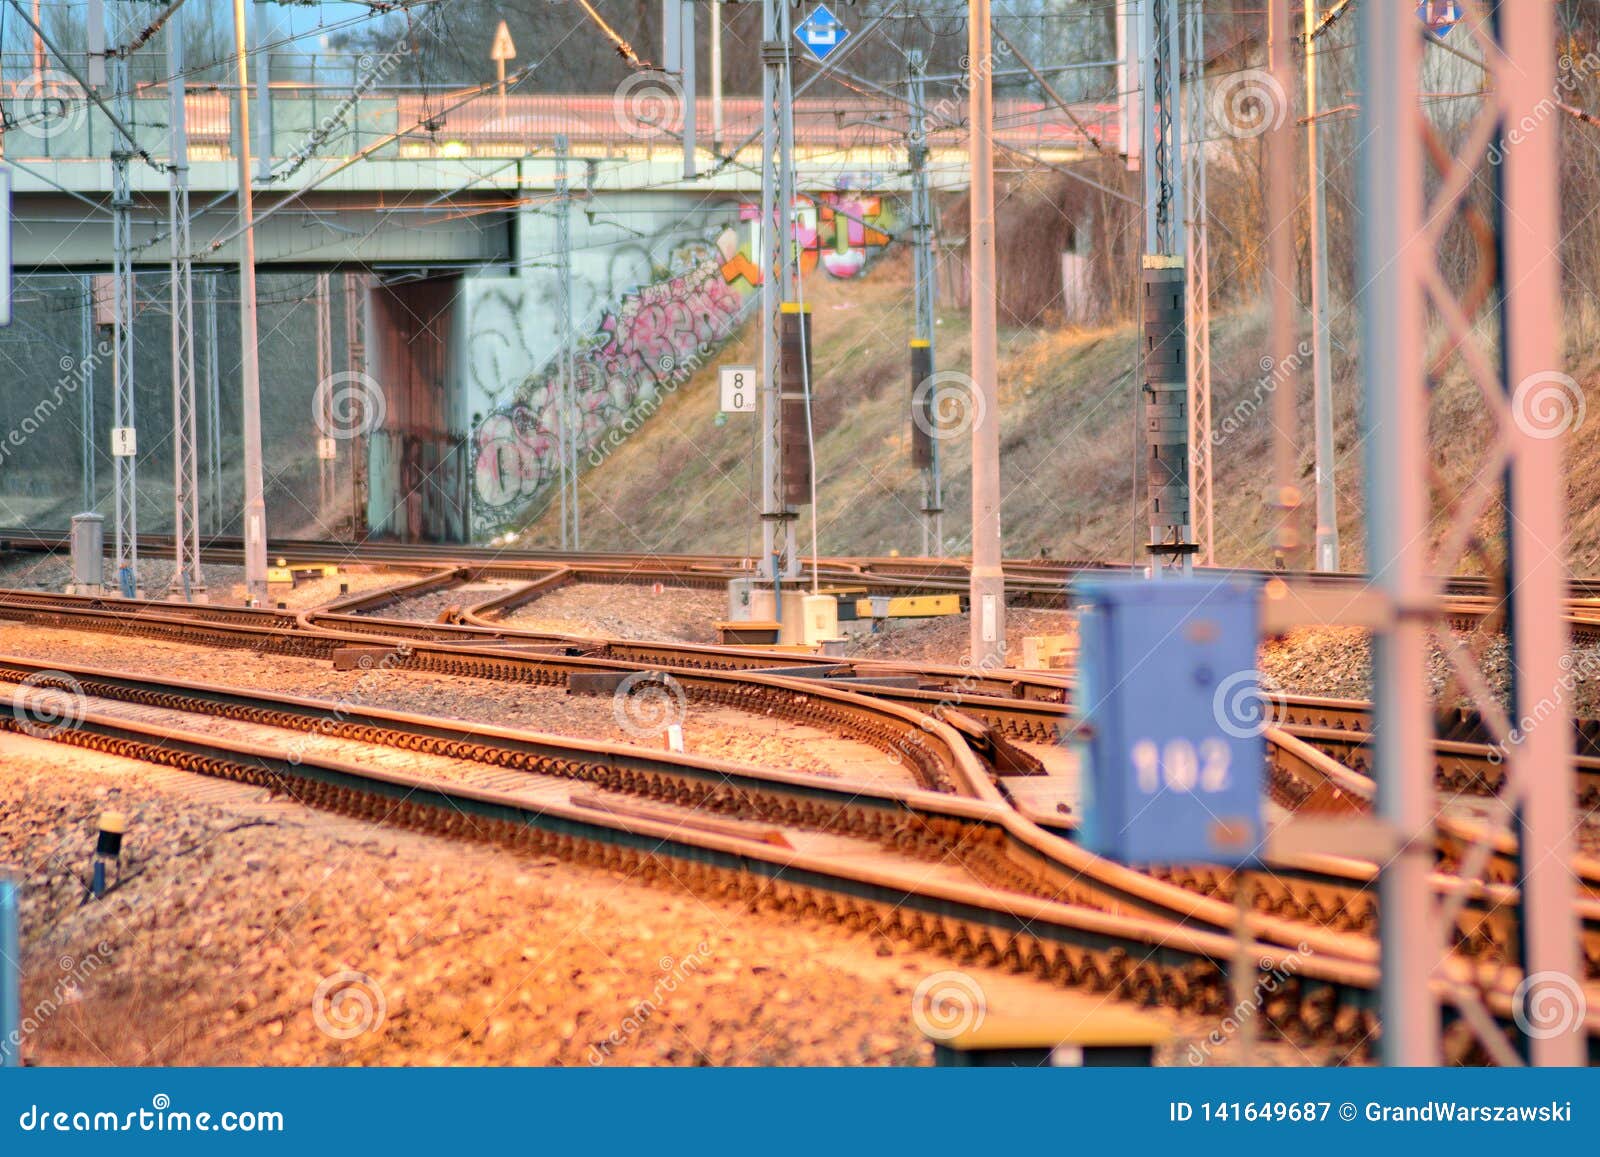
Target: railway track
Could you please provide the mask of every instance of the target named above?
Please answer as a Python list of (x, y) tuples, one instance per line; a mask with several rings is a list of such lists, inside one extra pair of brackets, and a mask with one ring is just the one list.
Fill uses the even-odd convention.
[[(677, 755), (492, 730), (465, 752), (444, 721), (366, 712), (342, 722), (360, 733), (343, 744), (444, 744), (452, 753), (433, 757), (495, 769), (483, 775), (441, 775), (437, 762), (424, 773), (354, 762), (321, 751), (291, 752), (272, 734), (298, 732), (331, 705), (189, 685), (165, 685), (82, 668), (74, 676), (87, 700), (73, 726), (47, 735), (58, 742), (269, 788), (305, 803), (356, 817), (532, 851), (678, 883), (750, 905), (823, 918), (949, 954), (958, 961), (996, 965), (1137, 1002), (1218, 1017), (1228, 1011), (1233, 938), (1162, 909), (1165, 886), (1128, 873), (1129, 894), (1034, 895), (1061, 867), (1054, 847), (1003, 806), (934, 795), (839, 792), (777, 773), (760, 774)], [(1377, 969), (1362, 940), (1322, 935), (1317, 949), (1262, 941), (1249, 947), (1261, 970), (1284, 979), (1266, 1012), (1291, 1039), (1360, 1049), (1374, 1034)], [(1449, 963), (1435, 988), (1447, 1010), (1482, 987), (1465, 961)], [(1486, 993), (1491, 1012), (1509, 1022), (1512, 975)], [(226, 734), (212, 720), (250, 711), (250, 735)], [(39, 665), (4, 659), (4, 680), (38, 679)], [(1587, 1021), (1590, 1056), (1600, 1062), (1600, 1013)], [(704, 791), (725, 792), (721, 811), (699, 806)], [(620, 798), (608, 800), (571, 792), (573, 783)], [(20, 719), (0, 714), (0, 730), (23, 730)], [(1458, 1049), (1467, 1054), (1466, 1033), (1455, 1032)]]
[[(167, 613), (164, 604), (146, 604), (148, 610), (51, 603), (51, 597), (15, 597), (0, 593), (0, 617), (60, 627), (330, 661), (340, 648), (381, 645), (382, 659), (373, 660), (387, 670), (428, 672), (566, 688), (574, 675), (626, 675), (653, 670), (652, 665), (569, 651), (567, 647), (494, 647), (482, 636), (463, 642), (310, 627), (291, 617), (241, 609), (203, 608), (197, 617)], [(827, 728), (870, 745), (906, 765), (926, 788), (997, 800), (992, 768), (986, 769), (970, 756), (969, 739), (994, 752), (996, 745), (973, 721), (940, 722), (915, 709), (818, 680), (766, 673), (756, 668), (740, 670), (673, 668), (670, 675), (688, 703), (724, 706)]]
[[(333, 645), (381, 641), (396, 648), (387, 666), (551, 683), (543, 668), (572, 668), (665, 669), (696, 686), (695, 698), (729, 702), (728, 678), (764, 695), (791, 691), (790, 678), (803, 683), (802, 703), (827, 693), (830, 677), (850, 678), (851, 694), (915, 712), (953, 727), (959, 742), (945, 745), (946, 756), (964, 742), (985, 759), (982, 771), (954, 785), (948, 773), (931, 769), (942, 760), (900, 717), (898, 741), (880, 727), (873, 737), (879, 747), (910, 758), (925, 785), (995, 801), (1001, 776), (1036, 773), (1038, 761), (1005, 740), (1055, 743), (1067, 728), (1068, 680), (1055, 673), (998, 672), (979, 677), (963, 668), (930, 668), (885, 662), (849, 663), (748, 649), (587, 639), (517, 630), (495, 622), (495, 615), (576, 578), (572, 568), (556, 567), (437, 624), (373, 616), (402, 600), (483, 581), (485, 568), (456, 567), (425, 573), (394, 587), (350, 597), (322, 610), (297, 613), (9, 592), (0, 597), (0, 615), (193, 641), (198, 632), (210, 644), (327, 658)], [(1272, 790), (1280, 805), (1296, 810), (1360, 811), (1369, 806), (1371, 780), (1334, 760), (1365, 744), (1371, 709), (1355, 702), (1292, 697), (1283, 704), (1284, 728), (1268, 734)], [(1308, 926), (1369, 935), (1376, 923), (1371, 865), (1325, 859), (1313, 863), (1277, 864), (1252, 878), (1254, 905), (1259, 912)], [(1474, 888), (1457, 919), (1456, 942), (1466, 955), (1507, 957), (1515, 941), (1515, 845), (1503, 837), (1493, 842), (1486, 884)], [(1600, 869), (1584, 861), (1584, 950), (1590, 976), (1600, 975)], [(1452, 874), (1461, 849), (1477, 838), (1471, 825), (1440, 825), (1438, 890), (1443, 893), (1462, 886)], [(1157, 877), (1197, 896), (1231, 902), (1235, 881), (1232, 874), (1184, 870)], [(1043, 829), (1071, 838), (1074, 824), (1061, 816), (1025, 816)], [(788, 702), (781, 713), (805, 721), (818, 721), (818, 711)], [(916, 676), (916, 687), (870, 681)], [(1457, 743), (1447, 756), (1460, 760), (1468, 747)]]
[[(1053, 690), (1065, 697), (1065, 682), (1055, 679), (1037, 687), (1007, 687), (1024, 698), (855, 684), (852, 689), (952, 724), (971, 747), (989, 757), (981, 773), (959, 768), (928, 772), (927, 750), (922, 749), (922, 780), (944, 788), (959, 780), (961, 794), (996, 800), (992, 782), (1003, 774), (1028, 773), (1027, 756), (995, 749), (994, 729), (1030, 739), (1054, 740), (1065, 726), (1064, 705), (1025, 696)], [(210, 643), (265, 649), (303, 646), (309, 640), (324, 639), (331, 628), (357, 624), (374, 633), (332, 633), (370, 642), (378, 633), (418, 626), (403, 620), (377, 620), (339, 613), (327, 618), (311, 611), (292, 616), (257, 610), (198, 608), (195, 623), (171, 614), (172, 604), (144, 603), (136, 622), (127, 622), (125, 601), (68, 600), (65, 609), (58, 596), (24, 594), (18, 601), (31, 618), (57, 619), (98, 627), (193, 639), (196, 631)], [(1275, 864), (1254, 883), (1255, 905), (1260, 911), (1313, 927), (1370, 934), (1376, 922), (1371, 866), (1325, 860), (1313, 870), (1303, 865)], [(1280, 804), (1293, 810), (1362, 811), (1371, 792), (1371, 783), (1295, 737), (1292, 729), (1268, 735), (1273, 794)], [(1489, 884), (1475, 891), (1458, 921), (1457, 940), (1465, 952), (1506, 955), (1515, 941), (1515, 924), (1505, 911), (1508, 897), (1514, 908), (1515, 847), (1502, 840), (1490, 858)], [(693, 656), (686, 661), (675, 644), (657, 644), (622, 665), (627, 671), (662, 667), (692, 681), (709, 654), (722, 656), (717, 676), (764, 679), (755, 663), (792, 660), (728, 648), (687, 648)], [(1364, 705), (1326, 700), (1305, 700), (1297, 709), (1314, 724), (1353, 727), (1362, 723)], [(439, 669), (426, 661), (427, 645), (459, 633), (426, 625), (408, 642), (394, 669)], [(1232, 884), (1228, 873), (1168, 874), (1172, 883), (1203, 896), (1230, 900)], [(494, 667), (453, 671), (503, 679), (514, 666), (549, 659), (473, 648), (466, 655), (492, 654)], [(1453, 854), (1472, 834), (1464, 827), (1441, 835), (1439, 890), (1449, 891)], [(1586, 911), (1586, 954), (1592, 972), (1600, 972), (1600, 914)], [(1026, 813), (1029, 821), (1068, 839), (1075, 833), (1072, 820)], [(475, 643), (508, 642), (519, 636), (473, 627), (468, 638)], [(435, 590), (447, 576), (431, 575), (403, 584), (399, 592)], [(559, 662), (618, 663), (591, 650), (557, 657)], [(382, 606), (397, 597), (393, 589), (349, 600)], [(547, 643), (573, 642), (560, 636), (534, 636)], [(0, 601), (0, 614), (12, 613), (9, 599)], [(522, 670), (519, 680), (545, 681)], [(960, 746), (946, 745), (944, 759)]]
[[(1284, 730), (1335, 758), (1339, 763), (1361, 776), (1369, 796), (1371, 791), (1372, 708), (1363, 702), (1302, 696), (1281, 696), (1272, 703), (1273, 715)], [(1477, 712), (1457, 708), (1439, 712), (1436, 718), (1435, 779), (1438, 789), (1447, 796), (1494, 797), (1506, 780), (1503, 752), (1490, 742), (1490, 732)], [(1593, 820), (1600, 811), (1600, 720), (1575, 719), (1573, 725), (1577, 786), (1576, 805), (1582, 816)]]
[[(338, 646), (382, 641), (407, 650), (387, 665), (544, 683), (564, 682), (574, 670), (669, 670), (712, 701), (728, 700), (730, 683), (750, 685), (786, 715), (805, 721), (813, 713), (772, 692), (771, 680), (831, 693), (830, 681), (858, 695), (945, 721), (980, 752), (995, 776), (1038, 773), (1038, 761), (1011, 742), (1054, 744), (1068, 735), (1070, 682), (1055, 673), (1001, 671), (978, 676), (965, 669), (873, 661), (846, 662), (741, 648), (586, 639), (489, 625), (482, 606), (471, 608), (468, 624), (425, 624), (350, 613), (352, 607), (382, 607), (415, 591), (432, 591), (465, 577), (454, 570), (421, 576), (401, 586), (346, 599), (329, 611), (282, 612), (20, 592), (0, 592), (0, 615), (173, 640), (193, 639), (198, 628), (208, 643), (326, 659)], [(1309, 767), (1282, 741), (1272, 742), (1273, 790), (1284, 807), (1343, 810), (1370, 798), (1373, 786), (1366, 774), (1372, 709), (1365, 703), (1307, 696), (1281, 696), (1272, 703), (1279, 732), (1331, 756), (1354, 775)], [(1475, 716), (1457, 712), (1442, 717), (1438, 772), (1441, 791), (1491, 795), (1504, 778)], [(1580, 753), (1577, 806), (1587, 814), (1600, 807), (1600, 721), (1579, 721), (1574, 728)], [(903, 718), (891, 727), (868, 729), (874, 742), (922, 767), (927, 763)], [(490, 600), (503, 607), (525, 596), (520, 588)], [(916, 688), (888, 683), (915, 677)]]
[[(747, 557), (651, 553), (530, 551), (462, 544), (431, 545), (327, 540), (280, 540), (270, 544), (270, 555), (291, 562), (353, 562), (442, 567), (487, 567), (505, 575), (565, 566), (584, 578), (599, 581), (652, 581), (666, 579), (716, 588), (732, 577), (749, 577), (757, 572), (755, 561)], [(902, 594), (966, 593), (969, 581), (968, 564), (963, 559), (862, 556), (803, 560), (804, 569), (829, 585), (864, 585), (873, 593)], [(1131, 572), (1138, 568), (1096, 560), (1014, 559), (1004, 563), (1008, 602), (1018, 606), (1064, 609), (1068, 604), (1067, 584), (1079, 574)], [(1492, 581), (1482, 576), (1452, 576), (1437, 580), (1451, 624), (1468, 629), (1498, 618), (1500, 599)], [(1569, 628), (1583, 642), (1600, 642), (1600, 579), (1574, 578), (1569, 581)], [(1275, 571), (1247, 568), (1207, 568), (1205, 573), (1287, 581), (1304, 585), (1359, 590), (1368, 583), (1365, 575)], [(70, 548), (70, 535), (67, 531), (38, 528), (0, 529), (0, 551), (62, 553)], [(202, 543), (203, 560), (236, 565), (242, 557), (242, 539), (217, 535)], [(140, 553), (155, 556), (173, 553), (170, 535), (140, 535)]]
[[(280, 743), (302, 753), (315, 748), (301, 739), (350, 743), (570, 780), (612, 792), (632, 792), (652, 801), (753, 820), (775, 820), (820, 831), (872, 838), (934, 840), (936, 855), (962, 857), (975, 852), (1005, 851), (989, 858), (994, 876), (1010, 878), (1008, 886), (1109, 911), (1134, 911), (1221, 930), (1232, 927), (1233, 911), (1147, 880), (1143, 875), (1090, 855), (1032, 824), (999, 800), (819, 779), (815, 776), (671, 754), (634, 746), (586, 741), (355, 705), (0, 655), (0, 688), (21, 712), (70, 722), (85, 711), (128, 708), (136, 712), (177, 713), (272, 730)], [(1308, 930), (1281, 924), (1268, 931), (1295, 944)], [(1350, 944), (1334, 939), (1319, 946), (1334, 955), (1351, 952)], [(213, 723), (185, 725), (214, 730)]]

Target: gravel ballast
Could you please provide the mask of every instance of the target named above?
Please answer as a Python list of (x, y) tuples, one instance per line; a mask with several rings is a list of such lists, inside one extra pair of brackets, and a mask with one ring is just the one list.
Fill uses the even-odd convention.
[[(12, 865), (23, 882), (24, 1058), (29, 1064), (236, 1065), (266, 1064), (831, 1065), (931, 1063), (931, 1052), (912, 1015), (917, 991), (955, 991), (977, 1015), (1056, 1008), (1090, 1012), (1103, 1001), (817, 922), (757, 912), (613, 872), (375, 826), (312, 811), (253, 789), (6, 734), (0, 737), (0, 864)], [(98, 814), (121, 809), (129, 819), (120, 872), (105, 900), (80, 906)], [(1178, 1033), (1159, 1059), (1177, 1065), (1234, 1061), (1237, 1043), (1209, 1044), (1215, 1024), (1164, 1012)], [(1331, 1063), (1336, 1057), (1279, 1043), (1263, 1046), (1258, 1059), (1273, 1064)]]
[(99, 667), (169, 679), (214, 683), (249, 692), (262, 691), (322, 699), (361, 708), (380, 708), (659, 749), (668, 742), (660, 723), (680, 720), (686, 752), (708, 758), (814, 774), (831, 780), (915, 787), (911, 771), (871, 745), (807, 725), (727, 707), (663, 699), (631, 710), (628, 702), (617, 703), (612, 696), (572, 696), (562, 689), (404, 670), (334, 671), (328, 662), (221, 648), (192, 648), (156, 640), (28, 626), (0, 620), (0, 653), (47, 662)]
[(719, 640), (714, 624), (729, 617), (726, 591), (683, 588), (663, 584), (658, 592), (654, 584), (580, 582), (563, 586), (520, 607), (504, 618), (506, 625), (524, 630), (630, 640), (712, 644)]
[[(342, 584), (351, 595), (386, 587), (415, 579), (415, 573), (397, 574), (360, 566), (353, 569), (341, 567), (338, 575), (298, 581), (292, 589), (271, 590), (272, 605), (283, 602), (287, 609), (302, 610), (318, 607), (341, 598)], [(60, 554), (23, 554), (0, 556), (0, 587), (61, 593), (73, 580), (70, 558)], [(202, 567), (207, 586), (206, 601), (213, 605), (244, 606), (247, 600), (243, 566), (207, 563)], [(175, 565), (169, 559), (140, 559), (140, 578), (146, 598), (159, 599), (165, 598)], [(115, 575), (108, 560), (104, 578), (114, 584)]]

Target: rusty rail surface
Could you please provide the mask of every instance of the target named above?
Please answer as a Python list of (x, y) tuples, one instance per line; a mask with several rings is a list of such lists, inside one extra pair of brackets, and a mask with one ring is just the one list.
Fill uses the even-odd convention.
[[(482, 840), (681, 884), (756, 907), (821, 917), (973, 962), (994, 964), (1127, 1000), (1215, 1016), (1229, 1009), (1228, 965), (1236, 951), (1234, 937), (1179, 921), (930, 877), (912, 861), (848, 865), (765, 842), (632, 812), (550, 801), (533, 808), (520, 796), (316, 757), (290, 758), (280, 749), (207, 733), (161, 728), (87, 709), (73, 727), (52, 734), (53, 741), (266, 787), (311, 806), (457, 838)], [(1349, 954), (1326, 951), (1341, 940), (1324, 938), (1322, 952), (1301, 943), (1287, 949), (1264, 939), (1248, 946), (1258, 968), (1286, 978), (1268, 1015), (1291, 1039), (1361, 1049), (1376, 1029), (1377, 967), (1358, 940), (1344, 938)], [(1434, 986), (1451, 1022), (1460, 1003), (1483, 998), (1494, 1016), (1510, 1023), (1514, 971), (1484, 992), (1466, 962), (1450, 961)], [(681, 776), (691, 760), (665, 753), (613, 752), (616, 757), (651, 762), (665, 779)], [(987, 809), (992, 824), (1004, 828), (1012, 813), (971, 801), (935, 800), (943, 809)], [(596, 745), (547, 738), (579, 763), (597, 758)], [(1585, 1025), (1591, 1057), (1600, 1061), (1600, 1012), (1589, 1012)], [(1453, 1025), (1446, 1032), (1461, 1060), (1471, 1057), (1470, 1036)], [(0, 714), (0, 730), (20, 731), (21, 721)], [(1007, 832), (1035, 850), (1037, 836)]]

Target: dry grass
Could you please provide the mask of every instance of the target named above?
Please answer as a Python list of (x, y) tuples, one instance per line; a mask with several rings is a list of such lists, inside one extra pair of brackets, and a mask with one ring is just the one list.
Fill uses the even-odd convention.
[[(1126, 324), (1089, 329), (1041, 325), (1001, 330), (1000, 359), (1005, 550), (1011, 556), (1038, 555), (1123, 561), (1142, 556), (1145, 528), (1133, 485), (1142, 447), (1135, 441), (1134, 328)], [(920, 480), (909, 459), (907, 338), (911, 324), (909, 267), (899, 250), (854, 283), (810, 280), (817, 393), (818, 539), (824, 554), (919, 552)], [(755, 418), (736, 414), (717, 427), (715, 365), (681, 387), (644, 429), (583, 477), (584, 543), (594, 549), (754, 553), (760, 542)], [(1213, 330), (1216, 552), (1221, 564), (1270, 566), (1273, 522), (1264, 500), (1270, 480), (1272, 394), (1262, 389), (1268, 318), (1262, 306), (1216, 315)], [(1363, 482), (1366, 466), (1359, 422), (1360, 382), (1353, 323), (1343, 318), (1334, 335), (1337, 478), (1345, 568), (1365, 565)], [(1453, 373), (1436, 389), (1432, 418), (1439, 500), (1459, 493), (1483, 463), (1486, 411), (1473, 385)], [(1573, 569), (1582, 574), (1600, 571), (1600, 408), (1599, 404), (1566, 445)], [(944, 443), (946, 552), (965, 553), (970, 531), (969, 446), (961, 437)], [(1299, 429), (1303, 431), (1298, 477), (1308, 502), (1297, 524), (1305, 543), (1314, 536), (1309, 364), (1298, 394)], [(970, 350), (966, 314), (942, 309), (938, 346), (940, 369), (965, 370)], [(758, 364), (758, 329), (751, 323), (717, 361)], [(1583, 382), (1600, 377), (1600, 359), (1577, 345), (1568, 368)], [(549, 546), (559, 540), (558, 522), (549, 514), (529, 527), (524, 543)], [(1492, 556), (1500, 523), (1491, 511), (1476, 529)], [(1485, 569), (1481, 558), (1468, 558), (1452, 569), (1469, 572)], [(1437, 545), (1447, 527), (1437, 518), (1430, 534)], [(801, 519), (801, 544), (809, 549), (810, 521)]]

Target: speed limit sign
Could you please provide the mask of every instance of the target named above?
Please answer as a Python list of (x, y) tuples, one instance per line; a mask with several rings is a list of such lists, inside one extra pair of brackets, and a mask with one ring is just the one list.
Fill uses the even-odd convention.
[(755, 366), (724, 366), (719, 368), (720, 410), (726, 413), (756, 413), (757, 380)]

